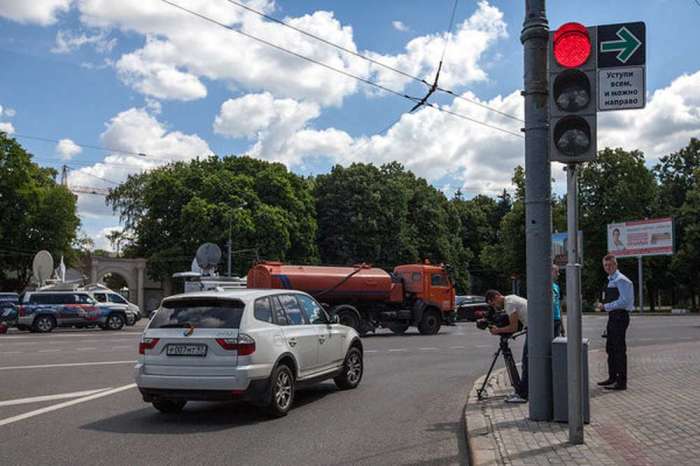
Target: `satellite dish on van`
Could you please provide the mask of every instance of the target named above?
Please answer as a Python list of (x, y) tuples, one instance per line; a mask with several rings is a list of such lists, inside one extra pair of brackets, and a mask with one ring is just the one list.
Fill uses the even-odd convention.
[(200, 268), (204, 271), (209, 271), (215, 269), (221, 259), (222, 253), (220, 248), (215, 243), (204, 243), (198, 248), (195, 259)]
[(54, 262), (50, 253), (45, 250), (40, 250), (35, 256), (33, 260), (33, 274), (37, 282), (41, 285), (45, 283), (51, 276), (53, 272)]
[(198, 265), (197, 260), (196, 258), (193, 258), (191, 265), (191, 272), (201, 274), (202, 272), (202, 270), (200, 266)]

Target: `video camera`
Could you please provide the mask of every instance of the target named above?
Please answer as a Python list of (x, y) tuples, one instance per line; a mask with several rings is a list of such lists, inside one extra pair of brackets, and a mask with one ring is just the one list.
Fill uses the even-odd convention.
[[(499, 328), (506, 327), (510, 324), (510, 318), (506, 312), (497, 310), (494, 306), (490, 306), (486, 314), (483, 318), (476, 321), (476, 325), (479, 329), (484, 330), (488, 329), (491, 325)], [(518, 327), (518, 332), (522, 330), (522, 323), (519, 322)], [(503, 336), (510, 337), (511, 334), (502, 334)]]

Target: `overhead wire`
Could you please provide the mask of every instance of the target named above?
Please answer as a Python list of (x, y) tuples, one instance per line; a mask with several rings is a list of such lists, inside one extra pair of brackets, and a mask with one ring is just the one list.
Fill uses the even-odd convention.
[[(386, 92), (418, 103), (420, 99), (392, 89), (380, 84), (311, 58), (290, 50), (241, 30), (236, 29), (215, 19), (168, 0), (159, 0), (163, 3), (206, 21), (255, 41), (319, 66), (380, 89)], [(522, 135), (506, 129), (469, 117), (457, 113), (431, 104), (430, 106), (441, 111), (457, 116), (465, 120), (499, 131), (522, 138)]]
[[(293, 30), (299, 33), (354, 56), (418, 82), (430, 87), (432, 85), (424, 79), (411, 74), (355, 51), (336, 43), (330, 41), (279, 19), (273, 17), (265, 13), (235, 0), (225, 0), (229, 3), (244, 9), (275, 23)], [(436, 91), (442, 92), (475, 105), (493, 112), (507, 118), (524, 123), (522, 118), (494, 108), (488, 105), (471, 98), (465, 97), (449, 89), (437, 86)], [(449, 31), (452, 31), (456, 11), (457, 1), (455, 1), (452, 12)], [(443, 52), (443, 60), (445, 53), (448, 41), (447, 39)]]

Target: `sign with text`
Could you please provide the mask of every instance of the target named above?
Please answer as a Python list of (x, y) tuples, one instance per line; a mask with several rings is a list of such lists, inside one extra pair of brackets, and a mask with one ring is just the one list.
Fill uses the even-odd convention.
[(645, 67), (609, 68), (598, 69), (598, 111), (610, 111), (630, 109), (639, 109), (645, 107)]
[(673, 255), (673, 220), (670, 216), (666, 218), (652, 219), (611, 224), (607, 225), (608, 252), (618, 257), (629, 257), (663, 255)]

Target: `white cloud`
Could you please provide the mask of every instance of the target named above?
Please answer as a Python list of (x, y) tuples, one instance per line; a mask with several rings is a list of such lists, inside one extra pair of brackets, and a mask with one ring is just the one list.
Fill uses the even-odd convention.
[(2, 110), (1, 114), (9, 118), (11, 118), (15, 116), (16, 115), (16, 111), (14, 109), (10, 108), (4, 108), (4, 110)]
[[(376, 60), (410, 74), (432, 82), (436, 73), (438, 62), (447, 42), (447, 59), (441, 71), (440, 84), (446, 87), (453, 87), (486, 80), (487, 74), (481, 63), (484, 53), (498, 40), (507, 37), (506, 24), (503, 19), (503, 13), (497, 8), (484, 1), (480, 1), (476, 11), (459, 26), (454, 34), (446, 32), (414, 38), (406, 45), (404, 53), (396, 55), (383, 55), (369, 52), (369, 55)], [(372, 72), (378, 82), (392, 89), (400, 90), (411, 80), (385, 68), (373, 65)]]
[(123, 231), (123, 226), (113, 226), (111, 227), (106, 227), (101, 229), (92, 235), (92, 239), (94, 240), (94, 248), (103, 250), (111, 252), (115, 252), (115, 248), (113, 248), (112, 244), (107, 237), (111, 233), (115, 231)]
[[(143, 172), (172, 161), (184, 161), (213, 154), (205, 141), (196, 135), (188, 135), (178, 131), (168, 131), (164, 124), (160, 122), (145, 110), (138, 108), (132, 108), (116, 115), (106, 125), (106, 129), (101, 136), (102, 145), (115, 149), (115, 153), (106, 156), (103, 161), (70, 173), (69, 180), (71, 185), (105, 188), (112, 188), (126, 179), (128, 175)], [(111, 210), (105, 205), (103, 197), (87, 194), (79, 194), (78, 203), (79, 214), (85, 219), (109, 218), (113, 216)], [(147, 156), (132, 155), (128, 153), (143, 153)]]
[(675, 79), (666, 87), (654, 91), (648, 99), (646, 109), (600, 113), (598, 120), (599, 147), (622, 147), (628, 150), (639, 149), (645, 153), (647, 160), (654, 161), (664, 155), (678, 150), (689, 143), (690, 137), (698, 137), (700, 133), (700, 70), (692, 74), (684, 74)]
[(59, 13), (68, 11), (73, 0), (3, 0), (0, 4), (0, 16), (22, 23), (34, 23), (45, 26), (55, 23)]
[(409, 28), (403, 22), (396, 20), (392, 21), (392, 25), (395, 30), (403, 32), (409, 31)]
[(3, 132), (9, 135), (10, 135), (14, 134), (15, 130), (14, 126), (11, 123), (7, 122), (0, 122), (0, 132)]
[(106, 31), (100, 31), (93, 35), (88, 35), (84, 33), (77, 35), (70, 31), (59, 30), (56, 35), (56, 45), (50, 50), (54, 53), (63, 54), (69, 53), (85, 45), (93, 45), (98, 53), (108, 53), (117, 45), (117, 38), (108, 39)]
[[(326, 105), (339, 105), (344, 97), (355, 92), (358, 85), (356, 81), (264, 45), (164, 4), (137, 0), (114, 2), (103, 0), (82, 0), (79, 4), (81, 19), (86, 26), (102, 28), (116, 27), (148, 37), (144, 47), (122, 57), (117, 66), (121, 76), (137, 91), (156, 98), (187, 100), (204, 97), (207, 93), (200, 79), (221, 80), (234, 89), (243, 88), (253, 92), (266, 90), (280, 97), (290, 97), (300, 100), (313, 100)], [(254, 35), (311, 58), (360, 76), (367, 76), (368, 68), (365, 62), (334, 49), (277, 24), (267, 21), (224, 2), (212, 2), (205, 0), (193, 0), (186, 6), (222, 23)], [(298, 27), (356, 51), (351, 27), (342, 25), (331, 12), (318, 11), (312, 14), (284, 20)], [(253, 7), (271, 12), (272, 2), (252, 2)]]
[(56, 153), (60, 155), (62, 160), (70, 160), (74, 156), (82, 152), (82, 148), (74, 143), (71, 139), (64, 138), (60, 140), (56, 146)]

